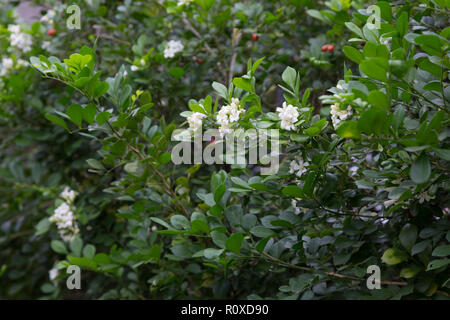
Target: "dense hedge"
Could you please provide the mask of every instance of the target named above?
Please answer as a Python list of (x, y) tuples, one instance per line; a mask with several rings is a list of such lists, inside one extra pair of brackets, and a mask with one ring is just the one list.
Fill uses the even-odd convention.
[[(81, 9), (81, 29), (68, 30), (65, 1), (36, 1), (39, 22), (21, 21), (17, 2), (1, 3), (0, 22), (0, 198), (0, 298), (213, 299), (448, 299), (450, 289), (449, 152), (449, 36), (449, 2), (444, 0), (396, 1), (330, 0), (239, 1), (229, 0), (153, 1), (96, 1), (74, 1)], [(279, 129), (281, 154), (279, 170), (268, 174), (261, 170), (264, 164), (173, 164), (173, 134), (183, 128), (189, 135), (199, 129)], [(82, 290), (67, 290), (66, 269), (70, 264), (82, 267)], [(381, 290), (367, 288), (368, 266), (381, 268)], [(204, 143), (210, 146), (218, 145), (220, 137)], [(244, 151), (249, 152), (253, 144), (247, 143)]]

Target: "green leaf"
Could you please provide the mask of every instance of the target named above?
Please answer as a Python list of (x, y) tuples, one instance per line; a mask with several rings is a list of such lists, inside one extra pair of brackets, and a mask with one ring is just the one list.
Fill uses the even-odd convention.
[(212, 231), (210, 234), (214, 243), (215, 244), (219, 247), (221, 248), (225, 248), (226, 246), (227, 237), (225, 234), (225, 233), (218, 231)]
[(407, 254), (403, 251), (399, 249), (393, 248), (391, 248), (386, 250), (383, 254), (382, 258), (381, 258), (383, 262), (389, 265), (395, 265), (400, 263), (404, 261), (408, 258)]
[(81, 256), (82, 249), (83, 245), (83, 242), (81, 238), (80, 237), (76, 237), (72, 239), (69, 245), (70, 248), (72, 252), (75, 256)]
[(429, 271), (437, 269), (447, 265), (450, 264), (450, 259), (446, 258), (448, 259), (441, 259), (433, 260), (430, 262), (428, 264), (426, 271)]
[(399, 236), (400, 243), (404, 246), (403, 247), (410, 251), (413, 247), (417, 238), (418, 232), (418, 231), (417, 227), (411, 224), (406, 224), (402, 229)]
[(56, 240), (52, 240), (50, 244), (52, 249), (57, 253), (64, 254), (68, 254), (68, 252), (65, 245), (62, 241)]
[(189, 221), (185, 216), (181, 215), (173, 215), (170, 220), (172, 225), (177, 229), (181, 229), (190, 230), (191, 228), (190, 222)]
[(403, 11), (399, 18), (398, 17), (396, 28), (398, 33), (401, 38), (405, 36), (406, 35), (408, 31), (408, 27), (409, 17), (407, 12), (405, 11)]
[(203, 254), (206, 259), (215, 259), (219, 257), (224, 251), (224, 249), (220, 249), (208, 248), (203, 251)]
[(76, 104), (72, 104), (67, 108), (66, 113), (69, 117), (71, 121), (77, 125), (79, 127), (81, 127), (83, 116), (83, 109), (80, 105)]
[(369, 60), (365, 60), (361, 62), (360, 67), (361, 71), (368, 76), (376, 80), (383, 81), (387, 81), (388, 60), (381, 58), (373, 58)]
[(439, 157), (443, 159), (443, 160), (450, 161), (450, 150), (444, 149), (433, 149)]
[(422, 152), (419, 157), (418, 156), (411, 167), (410, 172), (410, 176), (413, 181), (417, 184), (421, 184), (425, 183), (429, 180), (431, 173), (431, 168), (429, 160), (427, 155), (423, 152)]
[(181, 78), (184, 74), (184, 69), (183, 69), (179, 67), (174, 67), (170, 69), (169, 70), (169, 74), (175, 78), (177, 79)]
[(68, 131), (70, 132), (69, 127), (68, 129), (67, 125), (64, 120), (58, 117), (51, 114), (45, 114), (45, 118), (50, 121), (62, 127)]
[(250, 231), (250, 233), (257, 237), (265, 238), (266, 237), (274, 235), (275, 233), (271, 230), (262, 226), (254, 226)]
[(239, 255), (243, 239), (244, 239), (244, 237), (242, 233), (234, 233), (227, 239), (226, 244), (226, 248), (232, 252), (233, 252)]
[(377, 106), (373, 106), (367, 110), (363, 113), (358, 121), (358, 130), (367, 134), (371, 134), (373, 133), (379, 135), (385, 133), (387, 130), (387, 124), (386, 119), (387, 115), (385, 110), (381, 107)]
[(83, 256), (87, 257), (92, 260), (93, 260), (95, 255), (96, 249), (93, 245), (89, 244), (87, 244), (83, 249)]
[(432, 253), (433, 256), (444, 257), (450, 255), (450, 245), (442, 245), (435, 248)]
[(411, 250), (411, 255), (414, 255), (423, 252), (431, 243), (431, 241), (429, 240), (426, 240), (419, 242), (415, 244)]
[(295, 92), (296, 90), (296, 82), (297, 74), (296, 70), (291, 67), (288, 66), (284, 71), (282, 74), (282, 78), (285, 83), (289, 85), (291, 89)]
[(236, 87), (244, 90), (251, 93), (254, 93), (254, 91), (252, 87), (251, 82), (249, 79), (239, 78), (234, 78), (233, 81), (233, 83)]
[(86, 161), (90, 167), (91, 167), (98, 170), (103, 170), (105, 169), (102, 163), (99, 161), (95, 159), (90, 159), (86, 160)]
[(364, 38), (362, 31), (357, 25), (351, 22), (345, 22), (345, 26), (350, 30), (356, 34), (361, 38)]
[(108, 91), (109, 87), (109, 86), (108, 82), (104, 81), (106, 82), (99, 82), (99, 83), (95, 85), (94, 94), (93, 93), (94, 98), (98, 98), (102, 96)]
[(87, 105), (83, 108), (82, 113), (83, 118), (87, 123), (91, 124), (94, 122), (95, 116), (97, 112), (95, 105), (91, 103)]
[(413, 264), (404, 268), (400, 271), (400, 276), (407, 279), (414, 277), (416, 275), (421, 271), (421, 267), (417, 265)]
[(216, 203), (219, 203), (223, 196), (225, 192), (226, 188), (224, 184), (222, 184), (218, 186), (214, 194), (214, 199)]
[(349, 46), (344, 46), (343, 49), (344, 54), (351, 60), (354, 62), (359, 64), (364, 58), (363, 54), (358, 50), (353, 47)]
[(213, 82), (212, 85), (212, 86), (217, 93), (226, 100), (228, 101), (228, 91), (226, 87), (222, 84), (217, 82)]
[(442, 57), (443, 52), (441, 47), (442, 45), (440, 38), (434, 35), (423, 35), (423, 34), (418, 36), (414, 39), (415, 43), (419, 44), (422, 50), (431, 55), (434, 56)]
[(293, 185), (289, 185), (291, 186), (287, 186), (282, 189), (282, 193), (288, 196), (295, 198), (302, 198), (303, 196), (303, 190), (297, 186)]
[(378, 106), (383, 108), (387, 111), (390, 107), (388, 98), (386, 94), (378, 90), (374, 90), (370, 92), (368, 96), (368, 102), (374, 106)]
[(349, 121), (347, 121), (341, 124), (336, 130), (337, 134), (342, 137), (345, 138), (360, 139), (361, 137), (360, 131), (359, 131), (357, 122), (353, 120)]

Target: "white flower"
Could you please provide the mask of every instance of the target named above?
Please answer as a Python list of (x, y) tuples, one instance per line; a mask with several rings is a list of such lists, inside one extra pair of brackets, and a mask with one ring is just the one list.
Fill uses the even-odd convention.
[(336, 103), (332, 105), (331, 106), (331, 111), (330, 111), (332, 122), (334, 127), (337, 128), (342, 121), (346, 120), (353, 114), (351, 106), (348, 106), (347, 109), (341, 110), (340, 107), (340, 103)]
[(301, 211), (300, 208), (297, 207), (297, 202), (294, 198), (291, 202), (292, 207), (294, 208), (294, 212), (296, 215), (300, 214)]
[(48, 10), (46, 14), (45, 15), (41, 17), (40, 21), (43, 22), (47, 22), (51, 24), (55, 23), (54, 22), (53, 20), (56, 16), (56, 12), (53, 10)]
[(5, 76), (8, 74), (9, 70), (13, 68), (14, 60), (8, 57), (3, 57), (1, 63), (0, 77), (1, 76)]
[(298, 162), (296, 160), (292, 160), (290, 164), (290, 169), (289, 173), (292, 174), (294, 174), (295, 173), (297, 177), (301, 177), (302, 174), (307, 171), (307, 169), (306, 167), (310, 164), (307, 162), (305, 162), (301, 159), (299, 159)]
[(245, 112), (245, 109), (241, 108), (239, 99), (235, 98), (232, 98), (232, 103), (229, 105), (223, 106), (217, 115), (216, 119), (218, 124), (220, 124), (219, 131), (222, 136), (231, 132), (232, 130), (230, 124), (234, 123), (239, 121), (240, 114)]
[(154, 232), (155, 232), (159, 229), (155, 226), (152, 226), (151, 230)]
[(298, 109), (297, 107), (293, 107), (292, 105), (287, 105), (287, 103), (283, 101), (283, 105), (281, 109), (279, 106), (276, 110), (278, 112), (278, 116), (281, 120), (281, 128), (287, 130), (294, 130), (295, 128), (294, 124), (297, 122), (299, 114)]
[(349, 168), (350, 174), (350, 176), (352, 176), (356, 175), (358, 170), (359, 170), (359, 167), (355, 166), (353, 166)]
[(41, 46), (43, 50), (50, 51), (51, 49), (51, 42), (49, 41), (43, 41), (42, 44), (42, 46)]
[(425, 202), (425, 201), (428, 202), (436, 197), (431, 195), (429, 195), (426, 191), (421, 193), (417, 196), (419, 199), (419, 203), (421, 203), (421, 204)]
[(176, 55), (175, 54), (183, 50), (184, 48), (183, 44), (179, 41), (175, 40), (170, 40), (167, 44), (164, 50), (164, 57), (167, 58), (172, 58)]
[(51, 281), (55, 280), (59, 273), (58, 269), (54, 268), (53, 267), (50, 271), (49, 269), (49, 276), (50, 280), (53, 280)]
[(63, 191), (62, 193), (61, 191), (60, 197), (67, 201), (67, 202), (72, 203), (73, 203), (77, 194), (78, 193), (66, 186)]
[(177, 6), (179, 6), (186, 5), (186, 6), (190, 4), (193, 0), (178, 0), (178, 2)]
[(64, 241), (70, 241), (79, 233), (79, 229), (77, 224), (75, 220), (75, 217), (71, 208), (69, 204), (64, 202), (54, 210), (54, 214), (48, 220), (55, 223), (58, 229), (60, 235)]
[(32, 41), (32, 37), (29, 34), (21, 32), (20, 27), (21, 26), (15, 25), (10, 25), (9, 24), (8, 29), (11, 33), (9, 39), (11, 45), (20, 49), (24, 52), (27, 52), (31, 50)]
[(198, 112), (193, 112), (187, 119), (189, 126), (192, 131), (195, 131), (202, 127), (202, 119), (206, 117), (206, 115), (202, 113)]

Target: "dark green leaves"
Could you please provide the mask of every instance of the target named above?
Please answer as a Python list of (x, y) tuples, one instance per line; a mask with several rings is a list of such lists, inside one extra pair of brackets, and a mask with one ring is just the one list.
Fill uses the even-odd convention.
[(239, 254), (244, 237), (242, 233), (233, 233), (226, 241), (226, 248), (231, 251), (237, 254)]
[(417, 238), (418, 232), (418, 231), (417, 227), (411, 224), (406, 224), (402, 229), (399, 236), (400, 241), (404, 248), (410, 251), (413, 247)]
[(429, 160), (427, 155), (423, 152), (416, 159), (411, 167), (410, 172), (410, 176), (413, 181), (417, 184), (421, 184), (425, 183), (429, 180), (431, 173), (431, 168)]

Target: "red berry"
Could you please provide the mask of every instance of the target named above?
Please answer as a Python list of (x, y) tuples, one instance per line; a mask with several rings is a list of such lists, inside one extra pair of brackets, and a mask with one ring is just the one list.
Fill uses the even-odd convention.
[(51, 29), (48, 31), (48, 35), (50, 36), (54, 36), (56, 33), (56, 29)]
[(327, 45), (323, 45), (321, 48), (321, 51), (324, 52), (328, 50), (328, 46)]
[(331, 52), (334, 50), (334, 45), (328, 45), (327, 50)]
[(256, 42), (257, 40), (258, 42), (259, 36), (255, 33), (253, 33), (252, 36), (252, 41)]
[(204, 61), (202, 60), (204, 59), (198, 58), (197, 57), (196, 61), (199, 65), (203, 64)]

